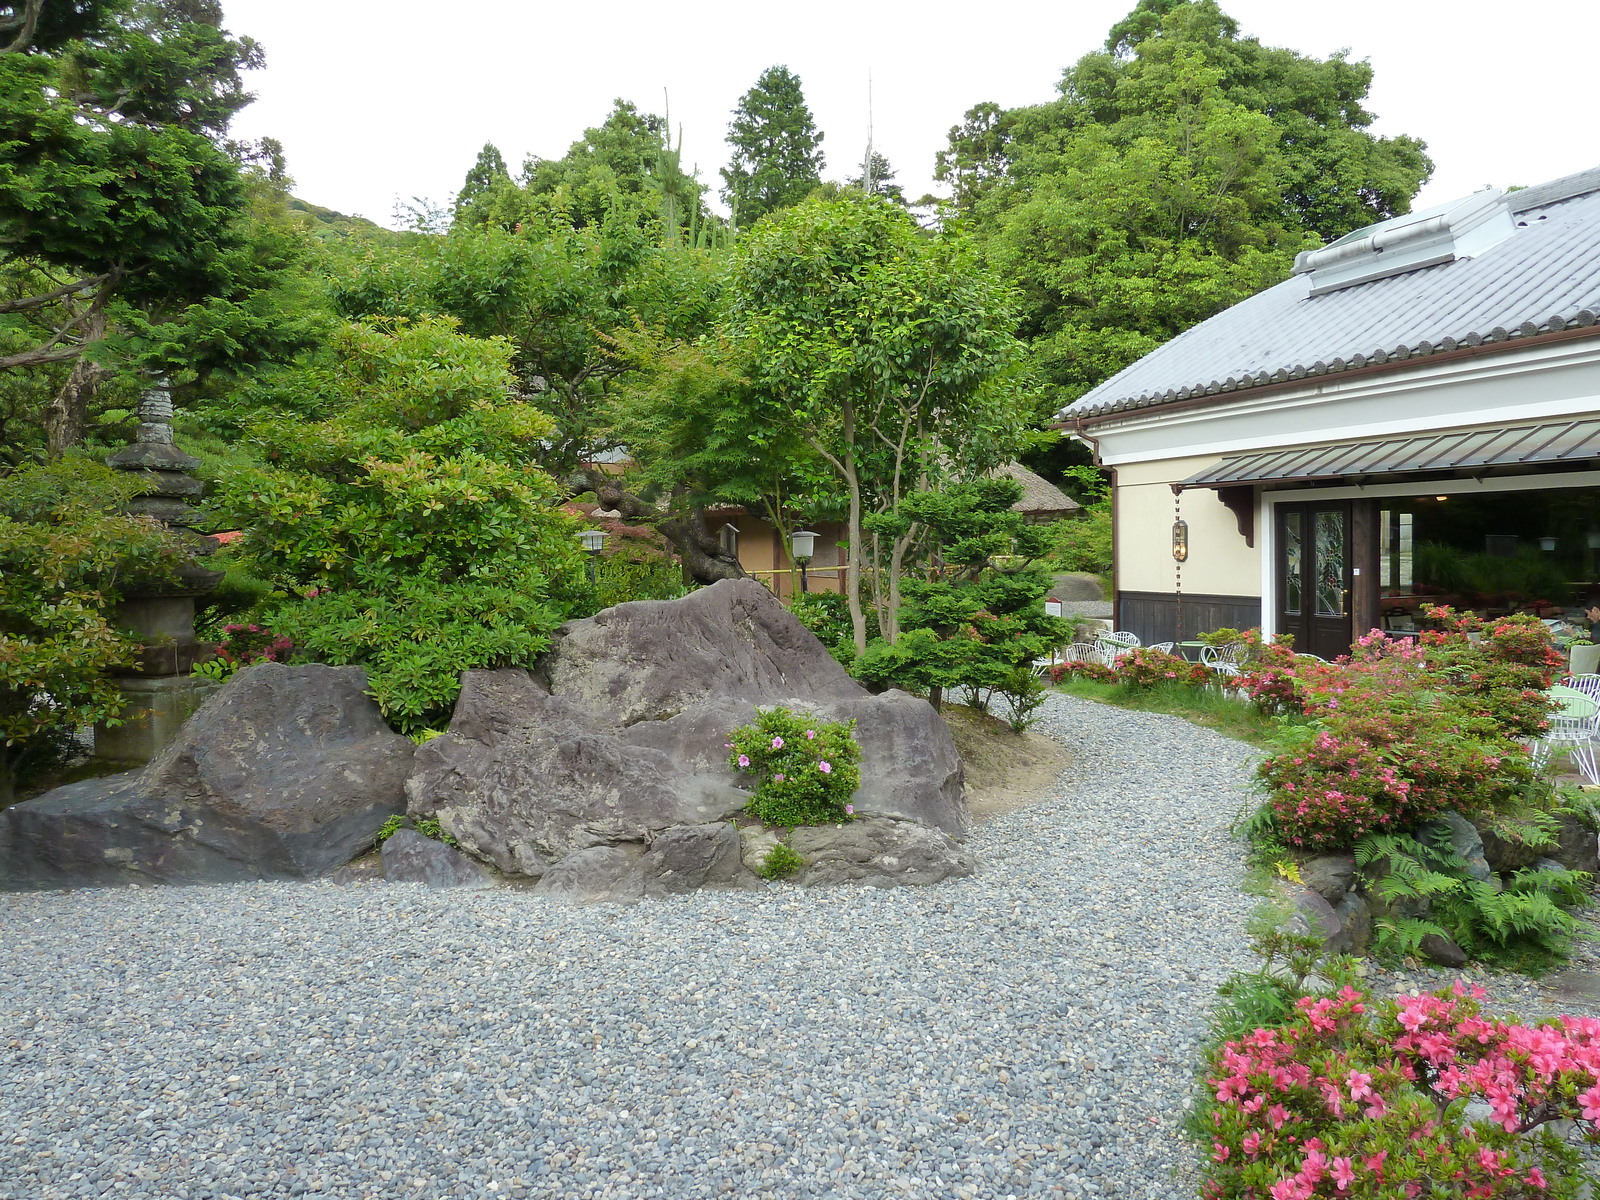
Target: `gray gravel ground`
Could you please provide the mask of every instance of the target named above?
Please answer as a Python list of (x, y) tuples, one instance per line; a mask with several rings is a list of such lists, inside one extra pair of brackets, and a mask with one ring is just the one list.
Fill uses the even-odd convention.
[(345, 1197), (838, 1197), (1179, 1196), (1192, 1193), (1192, 1152), (1179, 1129), (1215, 985), (1246, 962), (1240, 850), (1225, 830), (1238, 805), (1248, 748), (1180, 721), (1051, 696), (1043, 728), (1076, 748), (1059, 799), (988, 822), (972, 839), (984, 867), (979, 877), (918, 890), (770, 890), (571, 910), (521, 891), (431, 893), (415, 885), (267, 885), (0, 895), (0, 1198), (320, 1196)]

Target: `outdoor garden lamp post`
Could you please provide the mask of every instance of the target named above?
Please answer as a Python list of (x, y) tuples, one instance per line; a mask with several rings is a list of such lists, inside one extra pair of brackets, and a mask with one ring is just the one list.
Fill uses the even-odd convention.
[(793, 532), (791, 536), (791, 558), (799, 568), (801, 589), (802, 593), (808, 592), (807, 566), (814, 552), (815, 542), (818, 535), (811, 531), (802, 530)]
[(589, 581), (593, 584), (596, 580), (596, 560), (608, 535), (605, 531), (590, 529), (578, 533), (577, 535), (587, 556), (587, 570)]

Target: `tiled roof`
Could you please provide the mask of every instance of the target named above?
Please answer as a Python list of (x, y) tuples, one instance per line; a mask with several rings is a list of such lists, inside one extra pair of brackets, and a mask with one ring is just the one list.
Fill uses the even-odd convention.
[(1516, 227), (1513, 235), (1477, 255), (1312, 296), (1312, 276), (1301, 273), (1200, 323), (1135, 362), (1058, 413), (1057, 420), (1070, 420), (1418, 358), (1466, 347), (1505, 343), (1551, 331), (1594, 326), (1600, 316), (1600, 167), (1507, 195), (1505, 201)]

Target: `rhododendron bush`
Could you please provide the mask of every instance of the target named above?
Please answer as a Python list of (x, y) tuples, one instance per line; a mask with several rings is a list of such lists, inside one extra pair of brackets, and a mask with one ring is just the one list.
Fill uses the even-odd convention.
[(1566, 1017), (1531, 1025), (1484, 1015), (1482, 988), (1448, 990), (1374, 1002), (1349, 985), (1332, 996), (1302, 997), (1287, 1022), (1223, 1044), (1211, 1057), (1202, 1123), (1210, 1149), (1202, 1195), (1210, 1200), (1309, 1200), (1316, 1198), (1511, 1197), (1570, 1197), (1588, 1178), (1575, 1148), (1551, 1130), (1551, 1122), (1572, 1122), (1573, 1137), (1594, 1141), (1600, 1113), (1600, 1020)]
[(1538, 777), (1523, 740), (1542, 730), (1551, 707), (1544, 696), (1562, 662), (1541, 622), (1521, 615), (1486, 621), (1438, 608), (1429, 612), (1442, 626), (1413, 641), (1390, 640), (1377, 630), (1356, 642), (1351, 657), (1332, 664), (1269, 652), (1240, 681), (1260, 703), (1306, 716), (1308, 723), (1286, 726), (1280, 749), (1258, 768), (1279, 837), (1288, 844), (1310, 851), (1346, 849), (1370, 832), (1407, 829), (1446, 809), (1487, 815), (1522, 801)]

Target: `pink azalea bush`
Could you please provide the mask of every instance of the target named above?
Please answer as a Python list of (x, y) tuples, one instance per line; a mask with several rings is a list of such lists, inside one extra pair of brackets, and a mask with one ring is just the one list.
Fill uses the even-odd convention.
[[(1209, 1148), (1202, 1195), (1207, 1200), (1286, 1200), (1451, 1197), (1509, 1200), (1514, 1197), (1573, 1197), (1586, 1177), (1577, 1154), (1548, 1128), (1554, 1121), (1572, 1121), (1583, 1138), (1594, 1142), (1600, 1114), (1600, 1020), (1570, 1017), (1530, 1024), (1485, 1016), (1479, 1004), (1484, 991), (1457, 983), (1454, 989), (1374, 1003), (1352, 986), (1330, 996), (1301, 997), (1287, 1023), (1223, 1043), (1210, 1058), (1202, 1120)], [(1468, 1104), (1482, 1105), (1489, 1115), (1468, 1114)]]
[(732, 732), (725, 744), (730, 764), (754, 779), (754, 793), (745, 810), (767, 825), (786, 827), (842, 822), (853, 819), (852, 797), (860, 783), (860, 749), (854, 734), (855, 722), (823, 722), (781, 707), (759, 710), (755, 722)]
[(1202, 686), (1216, 678), (1203, 664), (1189, 662), (1180, 656), (1146, 647), (1139, 647), (1119, 658), (1115, 673), (1118, 681), (1134, 689), (1143, 690), (1166, 684), (1174, 683), (1189, 686)]
[(217, 644), (214, 658), (198, 665), (195, 670), (197, 674), (224, 681), (245, 667), (260, 662), (284, 661), (294, 649), (294, 644), (289, 638), (278, 635), (258, 624), (226, 624), (223, 628), (224, 639)]
[(1550, 707), (1544, 696), (1561, 661), (1542, 625), (1528, 616), (1513, 616), (1485, 622), (1436, 608), (1429, 613), (1443, 626), (1414, 640), (1392, 640), (1376, 629), (1356, 642), (1349, 657), (1331, 664), (1271, 655), (1242, 677), (1245, 688), (1264, 705), (1303, 714), (1310, 722), (1286, 729), (1280, 749), (1258, 767), (1278, 834), (1285, 843), (1309, 851), (1347, 849), (1370, 832), (1406, 830), (1446, 809), (1485, 814), (1496, 812), (1524, 797), (1537, 775), (1523, 740), (1543, 728)]

